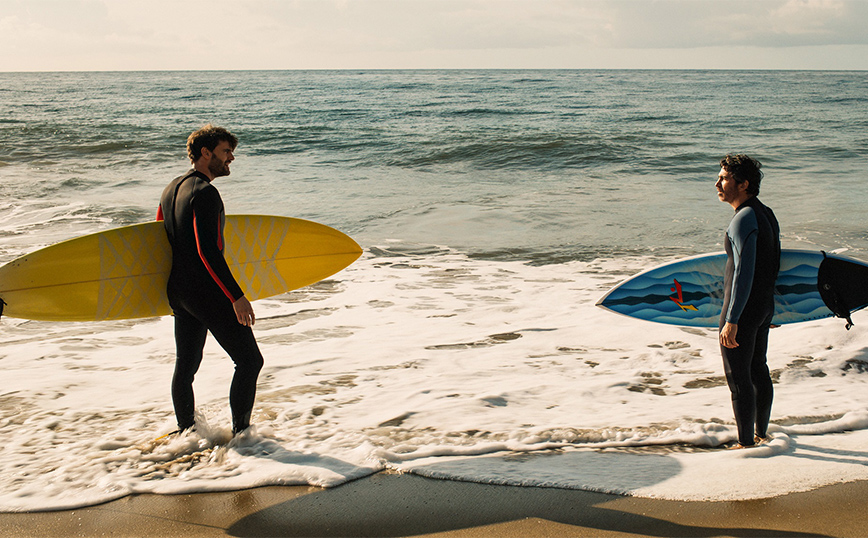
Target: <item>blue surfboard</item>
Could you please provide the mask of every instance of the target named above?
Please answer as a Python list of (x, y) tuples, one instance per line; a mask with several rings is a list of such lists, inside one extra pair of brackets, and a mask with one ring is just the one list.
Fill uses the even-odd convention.
[[(597, 306), (627, 316), (660, 323), (685, 326), (718, 328), (723, 302), (726, 253), (715, 253), (696, 256), (668, 263), (637, 274), (614, 287), (597, 302)], [(849, 314), (868, 305), (868, 263), (849, 257), (817, 251), (784, 249), (781, 255), (781, 266), (776, 284), (774, 324), (781, 325), (838, 316), (847, 319), (848, 327), (852, 324)]]

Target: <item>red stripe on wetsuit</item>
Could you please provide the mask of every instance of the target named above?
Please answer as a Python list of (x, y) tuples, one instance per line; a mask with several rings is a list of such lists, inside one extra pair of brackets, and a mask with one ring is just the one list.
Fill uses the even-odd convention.
[[(233, 297), (228, 288), (218, 276), (208, 261), (203, 250), (201, 240), (199, 234), (196, 214), (193, 210), (193, 224), (194, 232), (198, 253), (200, 258), (208, 272), (227, 297), (233, 302), (237, 301), (240, 297), (237, 298)], [(218, 219), (217, 228), (217, 233), (218, 249), (222, 251), (223, 247), (222, 241), (223, 239), (223, 232), (221, 225)]]

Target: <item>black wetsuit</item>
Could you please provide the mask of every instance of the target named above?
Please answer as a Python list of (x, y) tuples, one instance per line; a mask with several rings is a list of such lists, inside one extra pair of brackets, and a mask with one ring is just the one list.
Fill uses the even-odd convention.
[(774, 311), (774, 286), (780, 266), (780, 236), (779, 226), (774, 213), (754, 196), (740, 205), (726, 232), (725, 245), (727, 256), (724, 290), (725, 296), (720, 321), (720, 329), (727, 321), (738, 325), (736, 340), (739, 345), (735, 348), (721, 347), (726, 377), (731, 391), (740, 444), (747, 446), (754, 445), (754, 435), (766, 438), (773, 397), (773, 388), (766, 360), (769, 330)]
[(179, 428), (185, 429), (194, 425), (194, 408), (193, 379), (201, 363), (207, 332), (211, 333), (236, 364), (230, 391), (230, 406), (232, 411), (233, 431), (238, 432), (248, 427), (255, 398), (257, 378), (264, 362), (251, 329), (239, 323), (232, 304), (243, 296), (243, 292), (232, 275), (223, 255), (224, 205), (218, 192), (205, 175), (194, 170), (172, 181), (163, 192), (157, 218), (163, 220), (173, 253), (172, 267), (167, 288), (168, 298), (174, 314), (177, 355), (172, 385), (172, 395)]

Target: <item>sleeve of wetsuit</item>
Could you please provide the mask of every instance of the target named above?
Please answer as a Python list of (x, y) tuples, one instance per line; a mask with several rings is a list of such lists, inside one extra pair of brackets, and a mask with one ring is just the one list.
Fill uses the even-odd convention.
[(751, 291), (755, 272), (758, 226), (755, 212), (751, 207), (740, 212), (733, 220), (728, 231), (728, 235), (733, 246), (734, 271), (729, 309), (725, 318), (727, 322), (737, 324), (746, 305)]
[(197, 247), (200, 258), (213, 279), (223, 292), (233, 303), (245, 295), (231, 273), (223, 254), (222, 203), (216, 189), (208, 188), (198, 193), (193, 201), (193, 223)]

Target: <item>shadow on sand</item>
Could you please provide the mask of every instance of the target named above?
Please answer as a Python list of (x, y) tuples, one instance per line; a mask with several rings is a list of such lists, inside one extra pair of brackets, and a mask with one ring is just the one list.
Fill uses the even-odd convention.
[[(527, 519), (547, 521), (563, 525), (545, 532), (532, 526), (519, 529), (519, 535), (546, 535), (600, 536), (602, 531), (661, 537), (689, 536), (700, 537), (725, 536), (778, 537), (820, 536), (820, 534), (765, 527), (765, 518), (757, 518), (755, 526), (678, 523), (673, 520), (690, 504), (714, 507), (719, 513), (712, 519), (719, 523), (726, 520), (718, 510), (738, 503), (689, 503), (632, 498), (577, 490), (512, 486), (498, 486), (432, 479), (411, 475), (382, 473), (331, 489), (314, 492), (258, 511), (240, 519), (226, 530), (229, 535), (241, 537), (288, 536), (326, 537), (337, 536), (408, 536), (464, 530), (475, 536), (498, 535), (498, 525)], [(493, 526), (485, 533), (479, 528)]]

